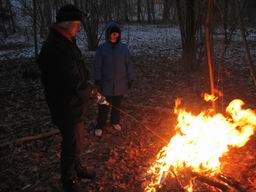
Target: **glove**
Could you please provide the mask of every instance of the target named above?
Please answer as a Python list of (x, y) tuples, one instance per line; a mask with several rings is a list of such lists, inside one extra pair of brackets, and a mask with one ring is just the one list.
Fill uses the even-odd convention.
[(133, 81), (129, 81), (128, 84), (128, 89), (130, 89), (132, 87)]

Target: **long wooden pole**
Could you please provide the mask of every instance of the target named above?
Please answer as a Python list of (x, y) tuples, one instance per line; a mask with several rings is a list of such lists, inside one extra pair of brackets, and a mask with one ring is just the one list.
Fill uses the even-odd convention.
[[(207, 57), (207, 60), (209, 71), (210, 84), (211, 92), (212, 95), (215, 95), (214, 78), (213, 64), (212, 59), (212, 51), (213, 53), (212, 47), (212, 43), (211, 34), (212, 36), (211, 29), (212, 22), (213, 8), (213, 0), (208, 0), (208, 7), (206, 19), (205, 26), (205, 41)], [(212, 101), (212, 107), (214, 111), (216, 110), (216, 106), (215, 101)]]

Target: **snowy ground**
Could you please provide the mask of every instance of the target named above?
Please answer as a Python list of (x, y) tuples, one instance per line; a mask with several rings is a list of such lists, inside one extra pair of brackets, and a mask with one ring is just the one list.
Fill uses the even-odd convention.
[[(163, 54), (167, 53), (171, 55), (175, 54), (175, 50), (180, 46), (180, 36), (179, 29), (176, 27), (165, 26), (151, 25), (124, 25), (122, 28), (122, 36), (123, 42), (128, 44), (131, 54), (135, 56), (145, 54), (152, 54), (160, 52)], [(0, 50), (0, 60), (4, 60), (22, 58), (29, 58), (34, 57), (34, 53), (33, 40), (32, 36), (27, 36), (25, 31), (8, 37), (5, 41), (5, 45), (18, 43), (27, 45), (27, 47), (20, 48), (14, 49)], [(78, 35), (77, 39), (78, 45), (81, 49), (84, 54), (93, 54), (93, 52), (88, 52), (85, 33), (81, 31)], [(100, 43), (105, 41), (105, 37), (103, 34)], [(39, 41), (39, 49), (43, 40), (41, 38)]]
[[(128, 45), (133, 56), (148, 55), (164, 55), (170, 58), (176, 57), (181, 55), (181, 41), (179, 28), (177, 26), (159, 25), (122, 25), (122, 41)], [(16, 59), (21, 58), (34, 58), (33, 36), (28, 34), (32, 32), (27, 27), (27, 29), (15, 34), (10, 36), (4, 40), (3, 45), (4, 46), (12, 45), (12, 48), (2, 49), (0, 47), (0, 60)], [(77, 42), (84, 55), (92, 56), (95, 53), (88, 51), (86, 39), (86, 34), (81, 30), (78, 34), (77, 38)], [(256, 34), (255, 30), (250, 30), (247, 36), (247, 40), (253, 42), (256, 40)], [(239, 32), (236, 32), (233, 37), (233, 41), (237, 42), (241, 41), (241, 38)], [(223, 38), (223, 33), (219, 32), (215, 34), (215, 38), (219, 39)], [(101, 43), (105, 41), (105, 37), (104, 33), (101, 37), (100, 42)], [(43, 41), (44, 40), (39, 38), (39, 51)], [(24, 45), (22, 46), (15, 46), (17, 45)]]

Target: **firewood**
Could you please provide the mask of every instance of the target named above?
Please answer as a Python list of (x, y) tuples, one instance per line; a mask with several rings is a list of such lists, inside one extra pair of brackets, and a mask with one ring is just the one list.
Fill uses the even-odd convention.
[(198, 173), (197, 173), (194, 172), (190, 174), (195, 177), (195, 179), (201, 182), (205, 183), (209, 185), (217, 188), (224, 192), (228, 192), (230, 191), (229, 187), (224, 184), (220, 182), (216, 181), (209, 177), (201, 175)]
[(230, 186), (237, 190), (237, 191), (241, 192), (245, 192), (247, 191), (245, 187), (241, 185), (237, 180), (236, 182), (233, 178), (223, 175), (224, 174), (220, 174), (216, 176), (217, 178), (226, 183)]

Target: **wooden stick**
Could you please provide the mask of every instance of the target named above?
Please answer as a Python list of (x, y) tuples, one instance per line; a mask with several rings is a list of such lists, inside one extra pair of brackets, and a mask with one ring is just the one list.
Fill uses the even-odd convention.
[[(214, 1), (212, 0), (208, 0), (208, 6), (207, 15), (205, 23), (205, 42), (207, 54), (207, 60), (209, 72), (210, 86), (212, 95), (215, 95), (214, 78), (214, 71), (213, 62), (213, 58), (212, 53), (213, 55), (212, 38), (212, 27), (213, 11)], [(215, 101), (212, 101), (212, 107), (215, 112), (216, 110), (216, 106)]]
[(170, 108), (155, 106), (157, 107), (153, 106), (148, 106), (138, 104), (140, 105), (138, 105), (127, 103), (128, 104), (124, 104), (125, 109), (126, 107), (129, 108), (138, 108), (148, 110), (157, 111), (169, 113), (172, 112), (172, 109)]
[(0, 149), (3, 148), (4, 148), (11, 145), (17, 145), (22, 144), (33, 141), (49, 137), (60, 133), (58, 129), (53, 129), (53, 130), (46, 132), (36, 135), (28, 136), (20, 138), (14, 141), (7, 142), (2, 144), (0, 144)]

